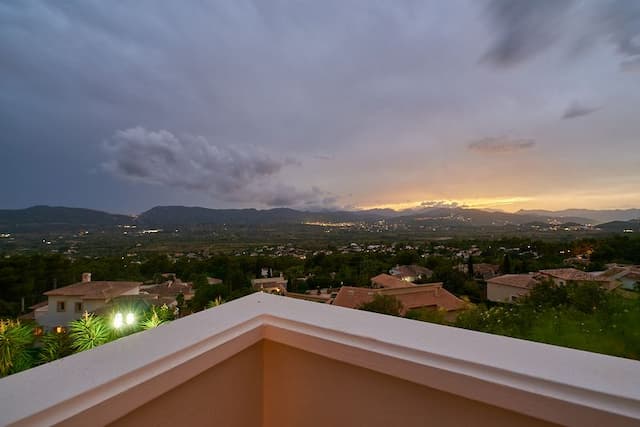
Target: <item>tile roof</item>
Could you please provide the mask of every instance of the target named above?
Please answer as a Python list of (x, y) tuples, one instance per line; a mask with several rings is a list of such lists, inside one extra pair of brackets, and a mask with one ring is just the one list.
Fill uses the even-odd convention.
[(426, 307), (435, 307), (449, 311), (460, 310), (466, 307), (466, 303), (452, 294), (442, 287), (442, 283), (433, 283), (429, 284), (416, 286), (406, 286), (402, 288), (380, 289), (366, 288), (343, 286), (333, 302), (334, 305), (351, 308), (358, 308), (363, 304), (371, 301), (376, 294), (393, 296), (399, 300), (403, 307), (402, 314), (405, 314), (408, 310)]
[(592, 274), (573, 268), (560, 268), (554, 269), (540, 270), (540, 273), (552, 277), (569, 281), (601, 281), (599, 282), (610, 281), (606, 277), (602, 277)]
[(178, 279), (172, 281), (168, 281), (164, 283), (159, 284), (150, 286), (145, 286), (140, 290), (143, 290), (150, 294), (156, 294), (163, 297), (175, 297), (181, 293), (184, 297), (191, 296), (194, 292), (191, 283), (185, 282)]
[(141, 285), (141, 282), (111, 281), (93, 281), (91, 282), (80, 282), (70, 285), (52, 290), (44, 293), (44, 295), (51, 296), (77, 296), (83, 299), (109, 299), (115, 297), (131, 290)]
[[(397, 266), (391, 269), (390, 274), (402, 277), (416, 277), (422, 275), (428, 276), (430, 277), (433, 273), (433, 271), (425, 267), (417, 265), (404, 265), (400, 266)], [(391, 273), (392, 272), (396, 272), (395, 274)]]
[(389, 289), (390, 288), (403, 288), (409, 286), (415, 286), (415, 285), (397, 278), (388, 274), (384, 274), (384, 273), (371, 278), (371, 283), (380, 287)]
[(529, 273), (527, 274), (508, 274), (495, 277), (487, 280), (487, 284), (492, 284), (515, 287), (520, 288), (526, 289), (530, 289), (536, 286), (540, 282), (536, 274)]
[(474, 263), (473, 265), (474, 273), (484, 274), (485, 273), (495, 273), (499, 271), (500, 267), (500, 266), (496, 264), (482, 263)]

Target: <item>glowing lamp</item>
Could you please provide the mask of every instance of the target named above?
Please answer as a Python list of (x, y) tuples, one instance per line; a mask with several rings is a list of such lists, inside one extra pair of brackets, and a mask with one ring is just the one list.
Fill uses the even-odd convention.
[(122, 313), (119, 313), (119, 312), (115, 314), (113, 322), (113, 326), (117, 329), (121, 328), (123, 325), (123, 317)]
[(130, 326), (131, 325), (134, 323), (135, 319), (134, 314), (130, 312), (128, 313), (127, 314), (125, 320), (126, 324)]

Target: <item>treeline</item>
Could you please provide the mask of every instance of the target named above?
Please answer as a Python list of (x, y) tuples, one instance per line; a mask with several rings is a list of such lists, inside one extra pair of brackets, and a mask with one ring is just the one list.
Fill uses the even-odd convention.
[[(22, 298), (26, 308), (44, 299), (43, 292), (79, 281), (83, 272), (91, 272), (93, 280), (159, 281), (161, 273), (174, 273), (183, 280), (195, 282), (197, 291), (192, 309), (197, 310), (219, 297), (226, 300), (244, 295), (250, 291), (250, 280), (260, 276), (262, 268), (269, 268), (275, 274), (282, 273), (289, 282), (289, 290), (299, 292), (343, 285), (367, 286), (371, 277), (387, 271), (396, 264), (419, 264), (432, 269), (434, 274), (430, 281), (442, 281), (446, 289), (459, 296), (467, 296), (474, 302), (482, 301), (484, 293), (483, 285), (457, 270), (457, 266), (469, 261), (456, 256), (458, 251), (476, 247), (481, 250), (481, 255), (472, 258), (473, 263), (490, 263), (500, 265), (502, 273), (520, 273), (564, 266), (563, 260), (576, 254), (591, 254), (591, 263), (583, 268), (594, 270), (603, 269), (606, 262), (640, 263), (640, 237), (617, 236), (604, 239), (583, 239), (550, 242), (520, 238), (505, 238), (493, 240), (454, 240), (431, 242), (417, 246), (408, 241), (396, 243), (396, 253), (338, 253), (336, 246), (328, 246), (329, 254), (319, 253), (304, 259), (294, 257), (240, 256), (221, 254), (202, 259), (183, 257), (174, 262), (163, 254), (150, 254), (139, 263), (126, 256), (115, 256), (69, 259), (61, 255), (6, 255), (0, 259), (0, 316), (15, 316), (20, 312)], [(207, 277), (215, 277), (223, 280), (223, 286), (204, 286)], [(411, 246), (410, 250), (402, 249)]]

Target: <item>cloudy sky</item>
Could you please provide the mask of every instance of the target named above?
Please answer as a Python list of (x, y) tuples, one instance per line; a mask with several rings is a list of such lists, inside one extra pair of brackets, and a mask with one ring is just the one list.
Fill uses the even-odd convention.
[(640, 0), (394, 1), (352, 0), (294, 1), (26, 1), (0, 0), (0, 208), (16, 208), (44, 204), (98, 208), (114, 212), (135, 213), (160, 204), (184, 204), (217, 208), (289, 206), (306, 209), (329, 208), (399, 207), (451, 203), (512, 211), (522, 208), (640, 208)]

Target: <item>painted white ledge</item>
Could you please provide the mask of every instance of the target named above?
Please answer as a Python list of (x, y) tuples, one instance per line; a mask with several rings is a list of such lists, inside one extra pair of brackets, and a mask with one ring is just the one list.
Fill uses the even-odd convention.
[(91, 351), (82, 353), (0, 380), (0, 425), (50, 425), (61, 422), (69, 425), (106, 424), (183, 383), (257, 342), (266, 339), (492, 405), (563, 425), (638, 425), (640, 421), (640, 362), (409, 320), (327, 305), (258, 293), (187, 317), (153, 330), (129, 336)]

